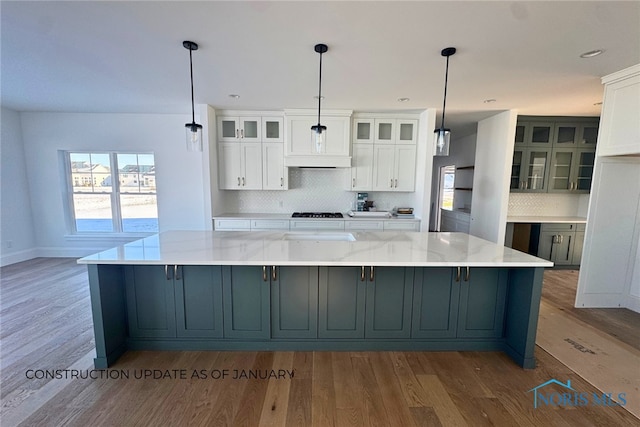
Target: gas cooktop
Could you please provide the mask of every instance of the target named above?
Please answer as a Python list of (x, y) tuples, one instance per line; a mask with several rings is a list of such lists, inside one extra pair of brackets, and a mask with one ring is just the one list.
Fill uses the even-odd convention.
[(342, 213), (338, 212), (294, 212), (292, 215), (293, 218), (343, 218)]

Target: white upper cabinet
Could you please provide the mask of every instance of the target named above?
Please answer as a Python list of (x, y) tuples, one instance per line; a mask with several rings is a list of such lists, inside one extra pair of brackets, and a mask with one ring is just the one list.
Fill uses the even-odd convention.
[(260, 143), (219, 143), (219, 186), (221, 189), (240, 190), (262, 190), (262, 148)]
[(217, 119), (218, 141), (225, 142), (237, 142), (241, 141), (246, 142), (262, 142), (262, 121), (261, 117), (246, 117), (220, 116)]
[(374, 144), (373, 191), (378, 191), (411, 192), (415, 190), (416, 146), (410, 145)]
[(262, 117), (262, 142), (284, 142), (283, 117)]
[(284, 165), (284, 148), (282, 143), (274, 143), (262, 143), (262, 189), (267, 190), (284, 190), (288, 189), (288, 170)]
[(354, 144), (353, 149), (353, 154), (350, 178), (348, 189), (354, 191), (367, 191), (372, 189), (373, 169), (373, 151), (374, 144)]
[(378, 119), (375, 119), (375, 137), (374, 142), (380, 144), (416, 144), (417, 140), (417, 134), (418, 120), (385, 118)]
[(352, 139), (353, 143), (374, 143), (374, 130), (375, 128), (374, 119), (354, 119), (353, 124), (353, 137)]

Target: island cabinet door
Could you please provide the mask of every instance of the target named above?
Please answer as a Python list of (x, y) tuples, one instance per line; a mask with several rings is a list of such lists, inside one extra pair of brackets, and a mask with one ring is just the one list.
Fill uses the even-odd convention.
[(271, 337), (276, 338), (317, 338), (318, 302), (318, 267), (294, 266), (285, 266), (283, 267), (270, 267), (271, 293)]
[(223, 334), (222, 272), (220, 266), (181, 266), (176, 269), (177, 277), (174, 277), (175, 283), (177, 337), (212, 338), (221, 338)]
[(353, 339), (364, 338), (365, 310), (365, 297), (366, 285), (365, 278), (360, 267), (319, 267), (319, 301), (318, 324), (318, 338), (344, 338)]
[(125, 284), (129, 331), (129, 335), (134, 338), (159, 338), (176, 337), (175, 297), (174, 292), (173, 269), (162, 266), (147, 265), (125, 266)]
[(454, 269), (447, 267), (435, 267), (431, 268), (415, 268), (412, 326), (412, 338), (455, 338), (457, 331), (458, 309), (460, 290), (459, 283), (454, 280)]
[(263, 339), (270, 339), (270, 286), (268, 268), (260, 266), (222, 266), (223, 280), (223, 297), (224, 307), (223, 311), (224, 325), (224, 338)]
[(411, 333), (412, 294), (414, 275), (414, 269), (402, 267), (367, 267), (366, 309), (365, 338), (409, 338)]
[(503, 336), (508, 274), (508, 270), (503, 268), (470, 268), (467, 275), (467, 269), (463, 267), (460, 279), (460, 301), (457, 336), (465, 338), (494, 338)]

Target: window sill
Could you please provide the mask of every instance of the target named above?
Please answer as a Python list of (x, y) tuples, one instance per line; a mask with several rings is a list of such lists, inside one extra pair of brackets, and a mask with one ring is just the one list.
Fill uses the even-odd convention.
[(129, 241), (148, 237), (158, 233), (150, 233), (88, 233), (68, 234), (64, 235), (64, 239), (68, 241), (89, 241), (87, 240), (96, 241), (120, 241), (127, 240)]

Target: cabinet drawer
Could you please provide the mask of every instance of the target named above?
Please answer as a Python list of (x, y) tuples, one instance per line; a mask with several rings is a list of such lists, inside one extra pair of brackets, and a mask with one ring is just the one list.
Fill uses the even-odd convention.
[(345, 230), (383, 230), (383, 221), (375, 221), (355, 220), (350, 221), (345, 221)]
[(289, 230), (289, 220), (251, 220), (251, 230)]
[(290, 229), (293, 230), (344, 230), (345, 226), (345, 221), (309, 220), (290, 220)]
[(404, 231), (420, 231), (420, 221), (396, 220), (387, 220), (389, 221), (384, 221), (383, 228), (386, 231), (391, 231), (395, 230)]
[(541, 227), (541, 231), (575, 231), (576, 229), (576, 224), (574, 223), (543, 223)]
[(251, 221), (247, 219), (246, 220), (236, 219), (216, 219), (214, 222), (214, 226), (215, 230), (222, 231), (233, 231), (250, 230), (251, 226)]

